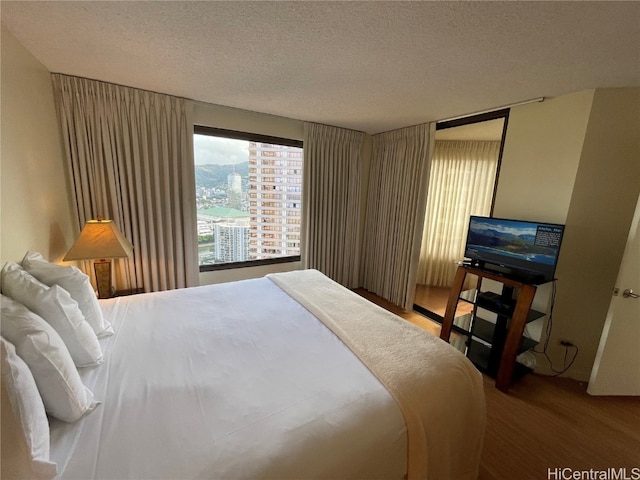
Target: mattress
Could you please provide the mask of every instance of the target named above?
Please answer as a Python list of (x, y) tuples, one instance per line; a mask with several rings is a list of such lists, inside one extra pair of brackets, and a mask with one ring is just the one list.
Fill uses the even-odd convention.
[(481, 376), (466, 357), (448, 344), (344, 288), (316, 271), (282, 273), (259, 279), (101, 300), (103, 311), (116, 333), (101, 340), (105, 364), (80, 370), (81, 378), (102, 404), (72, 425), (51, 419), (51, 459), (57, 463), (59, 479), (346, 479), (473, 480), (477, 475), (484, 428), (484, 395)]
[(405, 478), (407, 470), (407, 432), (401, 409), (387, 390), (345, 344), (306, 309), (267, 278), (103, 300), (101, 305), (116, 334), (101, 341), (105, 364), (95, 368), (81, 369), (81, 377), (101, 403), (94, 411), (72, 424), (51, 420), (51, 457), (58, 465), (59, 479), (129, 479), (382, 478)]

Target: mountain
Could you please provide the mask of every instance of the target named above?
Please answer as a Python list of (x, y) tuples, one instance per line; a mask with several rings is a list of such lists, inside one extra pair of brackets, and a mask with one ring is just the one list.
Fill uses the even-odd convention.
[(525, 243), (529, 243), (533, 244), (535, 240), (535, 235), (529, 234), (515, 234), (504, 232), (499, 231), (492, 229), (487, 229), (482, 231), (478, 231), (477, 234), (482, 235), (489, 237), (494, 237), (506, 240), (519, 240)]
[(227, 184), (227, 176), (234, 171), (239, 174), (245, 179), (248, 178), (248, 161), (233, 165), (218, 165), (214, 164), (196, 165), (195, 170), (196, 186), (200, 187), (215, 188), (226, 188)]
[(546, 246), (535, 245), (535, 235), (516, 235), (488, 229), (486, 230), (478, 231), (470, 230), (468, 240), (469, 245), (488, 247), (508, 252), (522, 254), (539, 254), (554, 255), (557, 249), (552, 247)]

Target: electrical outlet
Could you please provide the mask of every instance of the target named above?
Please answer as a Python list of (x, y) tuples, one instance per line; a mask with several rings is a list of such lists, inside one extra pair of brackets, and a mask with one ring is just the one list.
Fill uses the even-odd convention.
[(560, 345), (562, 346), (569, 347), (573, 347), (574, 345), (573, 343), (566, 340), (562, 340), (562, 338), (559, 342)]

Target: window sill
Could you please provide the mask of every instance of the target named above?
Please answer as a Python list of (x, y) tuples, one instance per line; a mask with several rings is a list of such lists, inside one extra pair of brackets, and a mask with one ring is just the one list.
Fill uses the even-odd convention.
[(225, 270), (241, 268), (262, 266), (267, 265), (296, 262), (301, 260), (301, 258), (298, 254), (297, 256), (290, 256), (270, 259), (246, 261), (242, 262), (233, 262), (221, 264), (204, 265), (200, 265), (199, 270), (201, 272), (207, 272)]

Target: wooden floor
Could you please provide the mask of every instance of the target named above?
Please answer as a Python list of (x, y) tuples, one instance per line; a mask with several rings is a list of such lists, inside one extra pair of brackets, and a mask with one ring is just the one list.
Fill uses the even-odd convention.
[[(561, 478), (548, 475), (548, 469), (565, 468), (582, 471), (627, 468), (627, 478), (633, 478), (631, 469), (640, 467), (640, 397), (596, 397), (586, 394), (586, 384), (569, 379), (548, 377), (530, 374), (511, 387), (507, 395), (494, 388), (494, 380), (485, 376), (484, 381), (487, 406), (487, 420), (483, 451), (481, 459), (479, 480), (543, 480), (549, 478)], [(415, 313), (403, 310), (359, 288), (357, 293), (436, 335), (439, 335), (440, 325)], [(605, 478), (597, 476), (580, 476), (574, 478)]]
[[(444, 316), (449, 295), (450, 288), (446, 287), (437, 287), (418, 284), (416, 287), (414, 303), (442, 317)], [(456, 313), (457, 316), (466, 314), (471, 312), (473, 308), (472, 304), (463, 301), (459, 301)]]

